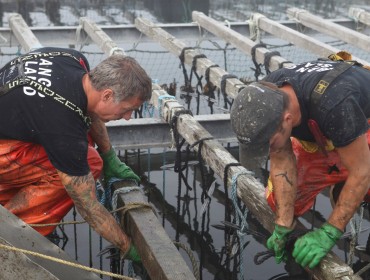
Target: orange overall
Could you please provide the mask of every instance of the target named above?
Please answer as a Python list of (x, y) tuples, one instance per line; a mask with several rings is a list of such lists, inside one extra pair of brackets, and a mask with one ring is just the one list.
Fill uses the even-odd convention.
[[(43, 147), (37, 144), (30, 143), (13, 140), (0, 140), (0, 204), (24, 221), (29, 224), (36, 224), (57, 223), (66, 215), (73, 206), (73, 202), (67, 193), (58, 175), (56, 170), (50, 162)], [(102, 160), (94, 147), (88, 144), (88, 162), (92, 173), (95, 179), (99, 178), (102, 168)], [(48, 235), (55, 229), (55, 225), (45, 227), (35, 227), (36, 230), (43, 235)]]
[[(313, 206), (316, 196), (325, 188), (338, 183), (345, 182), (348, 176), (348, 172), (341, 163), (338, 153), (334, 148), (327, 152), (327, 156), (319, 150), (310, 151), (304, 146), (304, 142), (301, 142), (295, 138), (291, 138), (292, 141), (293, 151), (296, 157), (297, 164), (298, 178), (297, 195), (295, 203), (295, 216), (300, 216), (303, 214)], [(271, 180), (269, 179), (265, 194), (268, 203), (274, 212), (275, 210), (275, 203), (273, 193), (273, 186)], [(365, 197), (363, 201), (370, 202), (370, 189)], [(367, 140), (370, 148), (370, 129), (367, 133)]]

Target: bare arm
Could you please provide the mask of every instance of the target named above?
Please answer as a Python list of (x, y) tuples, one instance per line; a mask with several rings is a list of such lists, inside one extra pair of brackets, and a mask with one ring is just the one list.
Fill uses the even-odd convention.
[(270, 146), (270, 177), (272, 181), (274, 190), (274, 195), (276, 207), (276, 212), (275, 223), (282, 226), (289, 227), (292, 225), (294, 216), (294, 206), (296, 197), (297, 185), (297, 176), (296, 159), (292, 149), (292, 145), (289, 137), (282, 148), (272, 149)]
[(109, 151), (111, 148), (111, 146), (107, 130), (105, 123), (98, 118), (97, 117), (92, 119), (92, 123), (90, 129), (90, 134), (94, 141), (97, 145), (100, 153), (104, 153)]
[(364, 134), (347, 146), (340, 148), (336, 148), (343, 164), (349, 172), (347, 179), (336, 204), (328, 220), (328, 222), (343, 231), (345, 227), (358, 208), (368, 190), (370, 183), (370, 154), (366, 134)]
[(91, 173), (85, 176), (70, 176), (62, 172), (58, 171), (59, 176), (69, 195), (73, 201), (79, 213), (97, 233), (117, 247), (122, 251), (125, 252), (130, 248), (130, 239), (121, 229), (111, 214), (97, 201), (95, 191), (95, 182)]

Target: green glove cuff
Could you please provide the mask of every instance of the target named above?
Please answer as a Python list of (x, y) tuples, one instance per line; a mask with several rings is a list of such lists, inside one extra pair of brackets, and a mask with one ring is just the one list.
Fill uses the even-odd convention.
[(130, 260), (134, 261), (135, 262), (141, 262), (141, 259), (137, 251), (135, 246), (133, 245), (131, 245), (129, 250), (125, 257)]
[(285, 237), (291, 233), (294, 229), (295, 223), (294, 226), (290, 228), (276, 224), (275, 223), (275, 227), (274, 231), (279, 238), (281, 239)]
[(339, 240), (343, 234), (343, 231), (340, 230), (334, 226), (328, 223), (324, 223), (321, 228), (326, 234), (329, 238), (335, 242)]
[(103, 169), (105, 182), (108, 183), (112, 178), (116, 178), (126, 180), (133, 180), (137, 183), (141, 182), (140, 181), (140, 177), (134, 173), (130, 167), (129, 167), (124, 163), (120, 161), (113, 148), (111, 148), (108, 152), (101, 154), (101, 158), (103, 159)]
[(287, 242), (289, 234), (294, 230), (295, 224), (295, 222), (292, 227), (289, 228), (287, 227), (276, 224), (273, 232), (269, 239), (267, 240), (267, 244), (266, 244), (268, 249), (274, 251), (276, 263), (280, 263), (287, 260), (286, 242)]
[(113, 148), (111, 146), (111, 148), (108, 152), (102, 153), (100, 155), (103, 160), (103, 163), (105, 163), (109, 161), (114, 159), (116, 156), (116, 154)]

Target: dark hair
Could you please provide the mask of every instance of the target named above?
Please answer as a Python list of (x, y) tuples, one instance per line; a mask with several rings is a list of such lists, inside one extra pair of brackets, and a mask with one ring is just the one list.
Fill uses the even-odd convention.
[(144, 101), (151, 99), (152, 89), (152, 83), (150, 78), (143, 68), (138, 63), (134, 58), (119, 54), (115, 55), (112, 55), (101, 62), (89, 73), (92, 85), (98, 91), (110, 88), (114, 93), (115, 102), (120, 102), (128, 98), (137, 97)]

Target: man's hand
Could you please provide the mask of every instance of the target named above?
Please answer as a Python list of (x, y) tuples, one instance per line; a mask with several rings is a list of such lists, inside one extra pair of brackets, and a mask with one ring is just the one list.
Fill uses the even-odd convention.
[(320, 262), (327, 254), (341, 237), (343, 232), (335, 227), (328, 223), (325, 223), (322, 227), (314, 231), (310, 232), (306, 234), (300, 238), (295, 242), (294, 249), (292, 254), (298, 264), (299, 264), (303, 267), (307, 266), (311, 269), (318, 265)]
[(281, 263), (283, 261), (285, 262), (287, 259), (287, 252), (285, 247), (288, 239), (289, 234), (294, 230), (294, 227), (290, 228), (289, 228), (275, 224), (275, 228), (271, 236), (270, 237), (267, 241), (267, 248), (270, 250), (274, 251), (275, 255), (275, 260), (277, 264)]
[(140, 177), (133, 172), (132, 169), (125, 164), (120, 161), (120, 160), (113, 149), (112, 147), (108, 152), (101, 154), (101, 156), (103, 160), (103, 167), (104, 177), (106, 184), (110, 179), (115, 178), (133, 180), (137, 182), (138, 184), (140, 181)]

